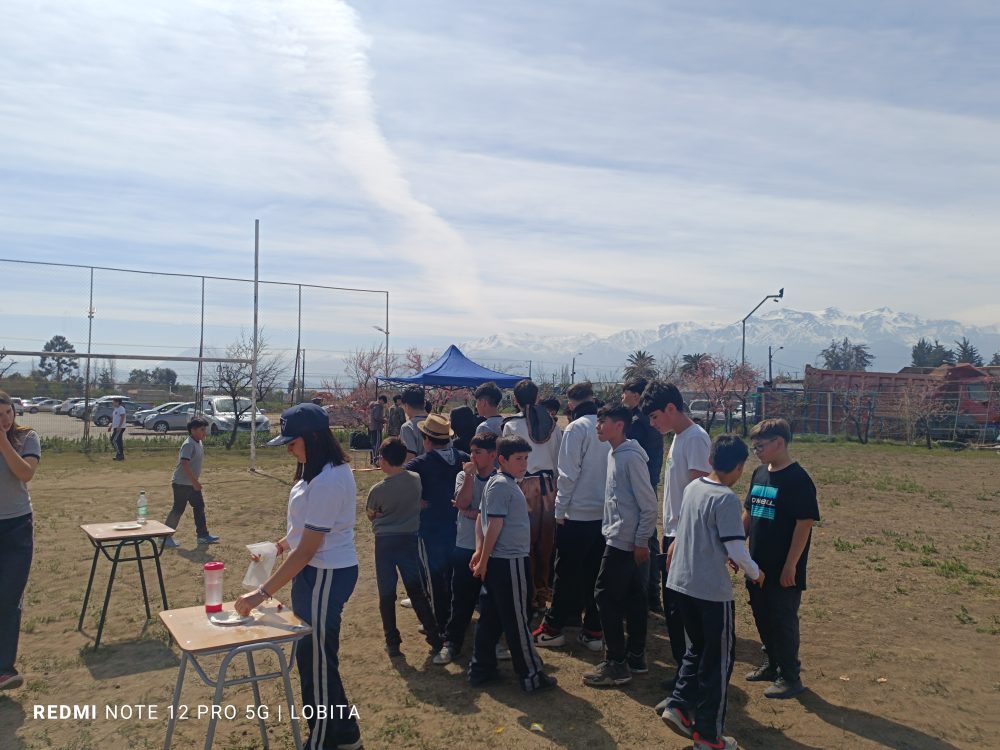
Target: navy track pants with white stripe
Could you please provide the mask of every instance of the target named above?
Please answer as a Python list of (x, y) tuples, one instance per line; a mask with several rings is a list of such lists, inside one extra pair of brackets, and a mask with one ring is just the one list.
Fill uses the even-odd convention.
[(329, 718), (315, 718), (316, 711), (307, 712), (310, 737), (305, 746), (311, 750), (322, 748), (336, 748), (338, 744), (349, 743), (358, 739), (360, 731), (356, 719), (350, 717), (350, 707), (339, 672), (339, 640), (343, 608), (353, 591), (358, 580), (358, 566), (335, 569), (321, 569), (308, 565), (293, 579), (292, 594), (293, 613), (313, 627), (313, 633), (297, 642), (296, 662), (300, 677), (303, 706), (325, 706)]
[(529, 624), (530, 603), (533, 593), (531, 566), (528, 557), (510, 559), (490, 557), (487, 567), (486, 578), (480, 594), (480, 615), (476, 626), (474, 651), (469, 670), (470, 677), (490, 676), (497, 671), (497, 662), (495, 650), (501, 634), (505, 635), (515, 673), (518, 675), (522, 689), (530, 691), (538, 687), (539, 677), (542, 673), (543, 664), (534, 646)]
[(735, 659), (735, 607), (733, 601), (716, 602), (699, 599), (671, 589), (683, 620), (688, 646), (680, 667), (676, 684), (668, 706), (684, 708), (693, 714), (695, 728), (704, 739), (714, 741), (722, 736), (725, 720), (728, 687)]

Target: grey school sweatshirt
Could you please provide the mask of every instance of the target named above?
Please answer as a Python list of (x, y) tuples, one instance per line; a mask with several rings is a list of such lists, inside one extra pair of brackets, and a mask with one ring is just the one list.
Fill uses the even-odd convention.
[(609, 454), (602, 531), (608, 545), (624, 551), (631, 551), (637, 546), (645, 546), (655, 529), (657, 510), (657, 499), (650, 481), (647, 464), (648, 456), (636, 440), (628, 439)]

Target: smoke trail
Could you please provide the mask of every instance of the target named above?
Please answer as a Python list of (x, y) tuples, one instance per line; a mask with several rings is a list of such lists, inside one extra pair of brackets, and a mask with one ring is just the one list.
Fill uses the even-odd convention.
[[(291, 57), (304, 69), (299, 81), (320, 102), (329, 103), (329, 112), (316, 129), (322, 139), (332, 144), (342, 165), (355, 176), (363, 193), (379, 208), (397, 217), (404, 225), (398, 253), (424, 269), (424, 283), (434, 283), (438, 296), (454, 307), (470, 310), (475, 307), (480, 287), (474, 256), (460, 235), (439, 216), (435, 209), (416, 198), (376, 120), (376, 108), (371, 89), (372, 74), (368, 60), (369, 39), (362, 30), (357, 12), (341, 0), (326, 2), (292, 0), (270, 8), (270, 14), (286, 31), (288, 44), (282, 44), (282, 52)], [(456, 269), (467, 269), (461, 277)]]

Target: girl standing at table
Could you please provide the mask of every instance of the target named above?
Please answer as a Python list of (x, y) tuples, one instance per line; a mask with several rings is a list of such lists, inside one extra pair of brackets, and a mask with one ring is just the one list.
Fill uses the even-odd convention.
[(281, 435), (268, 443), (272, 446), (284, 445), (298, 463), (294, 484), (289, 495), (287, 534), (277, 544), (280, 553), (291, 553), (257, 591), (242, 595), (235, 604), (236, 611), (244, 615), (265, 601), (291, 580), (293, 613), (313, 627), (312, 636), (301, 640), (296, 651), (296, 661), (300, 676), (303, 705), (328, 707), (329, 718), (308, 718), (310, 736), (307, 747), (343, 750), (357, 750), (362, 747), (360, 731), (339, 674), (339, 639), (343, 607), (354, 590), (359, 575), (353, 535), (356, 511), (356, 486), (348, 458), (330, 430), (326, 411), (308, 402), (291, 407), (281, 415)]
[(27, 485), (33, 477), (40, 459), (41, 450), (37, 434), (31, 429), (16, 424), (14, 407), (10, 395), (0, 390), (0, 579), (3, 583), (0, 587), (0, 690), (13, 689), (23, 684), (23, 678), (15, 668), (21, 619), (23, 593), (27, 583), (33, 552), (33, 528), (31, 503)]

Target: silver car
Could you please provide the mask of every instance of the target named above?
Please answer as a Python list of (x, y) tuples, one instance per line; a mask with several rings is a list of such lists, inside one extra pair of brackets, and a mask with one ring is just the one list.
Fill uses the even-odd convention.
[(181, 404), (183, 402), (170, 402), (158, 406), (152, 409), (145, 409), (137, 411), (130, 419), (135, 424), (141, 426), (148, 417), (168, 411)]
[(46, 398), (30, 403), (27, 407), (28, 412), (34, 414), (40, 412), (51, 412), (62, 402), (59, 399)]
[(147, 416), (142, 423), (145, 428), (161, 434), (171, 431), (186, 430), (188, 422), (194, 415), (194, 402), (188, 402), (179, 404), (167, 410)]

